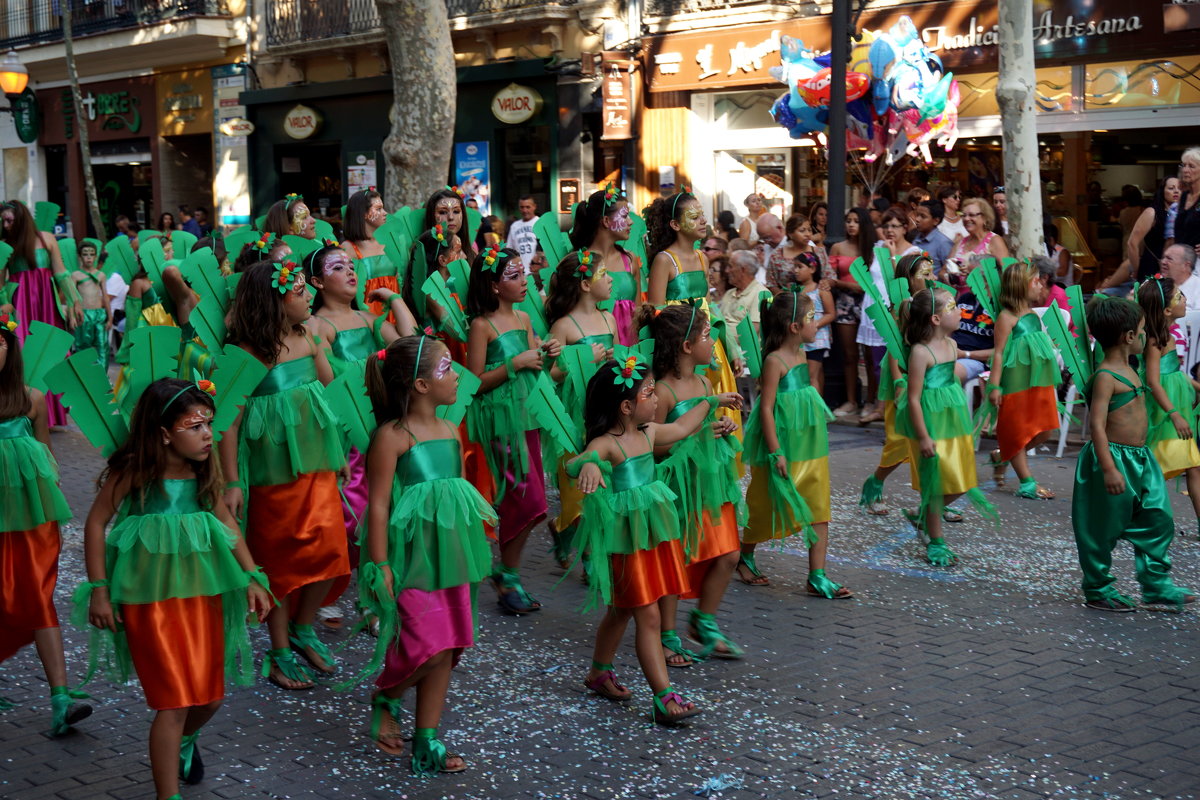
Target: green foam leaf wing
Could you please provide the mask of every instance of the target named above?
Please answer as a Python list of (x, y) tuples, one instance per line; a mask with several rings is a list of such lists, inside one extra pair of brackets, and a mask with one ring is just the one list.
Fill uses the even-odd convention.
[(139, 397), (152, 382), (165, 377), (174, 377), (178, 372), (181, 343), (181, 332), (179, 328), (168, 326), (144, 325), (128, 334), (130, 345), (129, 369), (127, 374), (128, 390), (124, 395), (124, 408), (130, 414)]
[(751, 318), (748, 314), (739, 323), (737, 327), (738, 341), (751, 376), (756, 379), (761, 378), (761, 373), (763, 356), (759, 334), (754, 328)]
[(389, 221), (394, 219), (399, 221), (407, 232), (409, 240), (414, 243), (424, 231), (424, 208), (402, 207), (389, 215)]
[(318, 243), (323, 240), (327, 239), (336, 240), (335, 232), (333, 227), (328, 221), (321, 219), (316, 219), (314, 224), (315, 234), (315, 239)]
[(319, 239), (309, 239), (299, 236), (289, 234), (282, 237), (284, 242), (291, 250), (291, 256), (286, 257), (300, 265), (305, 257), (314, 251), (319, 249), (323, 246)]
[(34, 207), (34, 220), (36, 228), (40, 231), (52, 233), (57, 219), (61, 213), (61, 207), (54, 203), (46, 201), (38, 201)]
[(452, 367), (458, 376), (459, 381), (456, 400), (453, 404), (438, 407), (435, 412), (437, 417), (443, 419), (456, 426), (460, 425), (468, 407), (473, 401), (481, 385), (481, 380), (465, 366), (452, 361)]
[(639, 282), (643, 291), (648, 288), (649, 265), (646, 246), (647, 227), (642, 217), (638, 214), (630, 213), (630, 237), (621, 245), (640, 262), (641, 277)]
[(465, 298), (469, 289), (470, 275), (470, 267), (468, 263), (465, 259), (458, 259), (446, 265), (450, 276), (447, 285), (450, 290), (460, 298)]
[(69, 274), (74, 272), (80, 269), (78, 256), (77, 245), (73, 238), (68, 237), (58, 240), (60, 255), (63, 262), (65, 271)]
[(198, 251), (190, 253), (179, 265), (182, 276), (186, 279), (191, 287), (202, 298), (213, 297), (218, 305), (223, 311), (229, 304), (229, 289), (213, 251), (209, 248), (204, 248)]
[(215, 355), (223, 351), (227, 334), (227, 328), (225, 320), (226, 311), (213, 295), (205, 295), (193, 309), (189, 318), (189, 322), (195, 330), (196, 334), (208, 349)]
[(104, 248), (107, 255), (106, 266), (109, 272), (119, 274), (127, 284), (131, 282), (139, 270), (138, 261), (128, 237), (124, 235), (118, 235), (107, 243)]
[(864, 291), (871, 296), (876, 304), (887, 306), (887, 301), (883, 296), (871, 275), (869, 267), (861, 258), (857, 258), (850, 266), (849, 271)]
[(24, 380), (26, 384), (45, 392), (48, 388), (45, 381), (45, 374), (56, 365), (64, 361), (75, 340), (71, 334), (57, 327), (36, 320), (29, 323), (29, 333), (21, 348), (24, 362)]
[(198, 241), (198, 237), (188, 231), (180, 230), (176, 230), (171, 233), (170, 239), (172, 243), (174, 255), (177, 259), (182, 259), (191, 253), (192, 249)]
[[(5, 305), (13, 305), (16, 292), (19, 286), (16, 282), (10, 281), (0, 288), (0, 306)], [(0, 268), (3, 268), (3, 253), (0, 251)]]
[(561, 229), (554, 214), (542, 214), (535, 223), (533, 227), (534, 233), (547, 259), (548, 264), (556, 267), (571, 249), (569, 238)]
[(560, 447), (564, 452), (577, 453), (581, 447), (578, 442), (579, 433), (570, 415), (562, 403), (547, 372), (542, 370), (535, 382), (527, 401), (527, 408), (531, 417)]
[(460, 341), (467, 341), (467, 321), (457, 301), (452, 295), (448, 288), (445, 280), (441, 273), (435, 271), (426, 280), (421, 289), (424, 295), (436, 302), (443, 310), (444, 314), (441, 324), (441, 328), (448, 332)]
[(237, 259), (245, 245), (251, 242), (257, 241), (261, 234), (248, 225), (241, 225), (223, 237), (228, 258), (231, 263)]
[(14, 251), (13, 250), (12, 246), (5, 242), (0, 242), (0, 269), (4, 269), (7, 265)]
[(215, 366), (212, 379), (216, 389), (216, 410), (213, 422), (214, 439), (219, 440), (234, 422), (247, 397), (251, 395), (266, 376), (268, 367), (241, 347), (230, 346), (214, 357)]
[(347, 433), (350, 444), (361, 452), (366, 453), (370, 445), (371, 435), (377, 424), (370, 401), (365, 388), (365, 363), (356, 361), (347, 363), (347, 369), (325, 388), (324, 395), (326, 403)]
[(128, 438), (128, 429), (125, 418), (120, 414), (112, 398), (112, 389), (104, 369), (98, 361), (98, 353), (90, 347), (74, 355), (50, 369), (45, 376), (46, 384), (51, 392), (61, 394), (61, 401), (69, 410), (72, 417), (90, 443), (100, 449), (104, 458), (109, 456)]
[(897, 323), (887, 308), (877, 303), (863, 310), (870, 317), (875, 326), (878, 333), (884, 339), (887, 350), (892, 357), (903, 369), (907, 368), (908, 349), (905, 345)]
[(478, 209), (466, 206), (466, 217), (468, 240), (469, 244), (475, 242), (480, 227), (482, 223), (482, 215)]

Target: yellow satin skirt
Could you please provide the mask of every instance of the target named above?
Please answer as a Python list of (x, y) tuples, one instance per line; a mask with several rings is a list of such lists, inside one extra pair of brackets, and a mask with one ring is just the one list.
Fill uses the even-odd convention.
[(1152, 450), (1155, 459), (1161, 468), (1165, 478), (1170, 479), (1174, 478), (1191, 468), (1200, 467), (1200, 448), (1197, 447), (1196, 440), (1192, 439), (1164, 439), (1153, 445)]
[(879, 464), (881, 468), (893, 467), (911, 459), (909, 440), (896, 431), (896, 404), (891, 401), (885, 403), (884, 417), (885, 427), (885, 441)]
[(563, 531), (580, 518), (583, 496), (573, 480), (569, 478), (565, 470), (565, 463), (575, 455), (565, 455), (560, 458), (557, 469), (557, 479), (560, 497), (560, 513), (555, 521), (555, 526), (558, 531)]
[[(939, 461), (939, 472), (942, 484), (942, 494), (962, 494), (978, 486), (976, 470), (974, 442), (972, 435), (963, 435), (955, 438), (935, 440)], [(920, 451), (917, 440), (905, 440), (909, 442), (911, 459), (913, 464), (919, 463)], [(912, 481), (914, 490), (921, 491), (918, 469), (912, 469)]]
[[(743, 542), (749, 544), (784, 538), (797, 532), (789, 530), (773, 530), (773, 510), (768, 487), (772, 466), (753, 466), (751, 470), (751, 481), (746, 497), (749, 515), (743, 534)], [(788, 468), (792, 483), (808, 505), (814, 524), (828, 522), (831, 516), (829, 459), (825, 457), (789, 463)]]

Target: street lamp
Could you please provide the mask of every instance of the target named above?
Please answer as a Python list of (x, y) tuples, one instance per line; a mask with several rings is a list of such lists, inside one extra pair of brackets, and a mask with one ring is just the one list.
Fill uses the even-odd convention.
[(28, 84), (29, 76), (27, 68), (21, 63), (15, 50), (10, 50), (0, 64), (0, 90), (8, 97), (11, 107), (0, 110), (12, 112), (11, 106), (25, 90)]

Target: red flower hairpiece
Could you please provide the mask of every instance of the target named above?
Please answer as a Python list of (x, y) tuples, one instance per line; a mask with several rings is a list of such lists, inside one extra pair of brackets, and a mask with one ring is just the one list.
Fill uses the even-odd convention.
[(197, 388), (215, 398), (217, 393), (216, 385), (210, 380), (203, 379), (196, 382)]
[(0, 313), (0, 327), (11, 332), (15, 332), (18, 326), (17, 322), (14, 316), (6, 313)]
[(483, 254), (482, 258), (483, 268), (488, 271), (495, 271), (501, 260), (505, 255), (502, 251), (507, 246), (505, 242), (500, 241), (490, 246)]
[(294, 275), (299, 269), (298, 265), (291, 261), (287, 261), (280, 264), (277, 264), (272, 276), (272, 285), (276, 287), (280, 294), (285, 294), (291, 287), (294, 280)]
[(376, 351), (375, 356), (377, 360), (382, 361), (386, 360), (386, 352), (387, 354), (386, 348)]
[(614, 385), (622, 385), (628, 388), (633, 388), (635, 381), (641, 380), (645, 366), (640, 364), (636, 355), (630, 355), (622, 364), (613, 367), (614, 379)]
[(461, 189), (456, 185), (452, 186), (447, 184), (444, 188), (446, 190), (454, 193), (461, 199), (465, 198), (465, 195), (462, 189)]

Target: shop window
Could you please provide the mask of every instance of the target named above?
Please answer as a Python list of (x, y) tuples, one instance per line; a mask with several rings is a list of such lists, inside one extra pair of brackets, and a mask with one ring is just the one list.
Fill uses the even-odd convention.
[(784, 89), (781, 84), (777, 90), (750, 92), (728, 92), (715, 95), (714, 112), (714, 121), (718, 126), (727, 130), (741, 130), (771, 128), (777, 125), (770, 113), (771, 107)]
[(550, 192), (551, 158), (550, 127), (546, 125), (503, 127), (497, 131), (498, 150), (503, 156), (501, 161), (502, 183), (502, 195), (493, 210), (495, 214), (507, 213), (511, 219), (516, 217), (519, 197), (530, 194), (537, 203), (538, 215), (552, 211)]
[[(1072, 79), (1071, 66), (1040, 68), (1035, 70), (1036, 86), (1036, 107), (1039, 112), (1068, 112), (1077, 110), (1072, 93)], [(978, 117), (1000, 114), (995, 94), (999, 75), (994, 73), (955, 75), (960, 91), (959, 118)]]
[(1090, 110), (1097, 109), (1162, 106), (1200, 103), (1200, 56), (1140, 62), (1134, 61), (1087, 65), (1085, 76), (1085, 107)]

